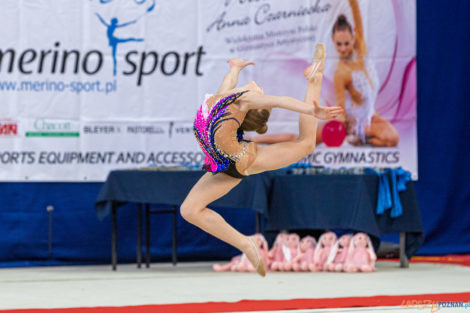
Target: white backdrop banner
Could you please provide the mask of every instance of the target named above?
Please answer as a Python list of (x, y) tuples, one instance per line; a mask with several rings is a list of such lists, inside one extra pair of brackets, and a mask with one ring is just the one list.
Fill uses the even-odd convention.
[[(365, 129), (366, 137), (362, 142), (356, 131), (358, 122), (347, 122), (347, 137), (335, 146), (329, 143), (324, 127), (318, 130), (323, 136), (314, 154), (301, 161), (333, 168), (364, 166), (396, 167), (401, 166), (417, 175), (416, 126), (416, 39), (415, 0), (358, 0), (359, 10), (354, 11), (354, 0), (86, 0), (1, 0), (0, 5), (0, 181), (103, 181), (111, 169), (144, 167), (150, 165), (165, 166), (202, 164), (204, 157), (194, 138), (192, 124), (197, 109), (207, 93), (214, 93), (228, 69), (227, 60), (236, 56), (255, 61), (257, 65), (245, 69), (240, 76), (241, 85), (253, 79), (264, 88), (265, 93), (302, 99), (306, 86), (302, 71), (311, 61), (315, 43), (325, 42), (328, 54), (322, 97), (322, 105), (336, 105), (338, 101), (337, 75), (339, 67), (351, 64), (362, 64), (370, 83), (375, 93), (372, 98), (358, 86), (354, 72), (349, 86), (345, 83), (346, 106), (371, 105), (375, 114)], [(345, 14), (355, 33), (360, 31), (358, 23), (362, 22), (364, 39), (368, 52), (366, 61), (357, 61), (354, 53), (348, 59), (340, 58), (338, 44), (332, 38), (332, 28), (340, 14)], [(298, 114), (275, 109), (268, 125), (270, 138), (287, 135), (295, 137), (298, 129)], [(358, 92), (360, 101), (354, 102), (354, 92)]]

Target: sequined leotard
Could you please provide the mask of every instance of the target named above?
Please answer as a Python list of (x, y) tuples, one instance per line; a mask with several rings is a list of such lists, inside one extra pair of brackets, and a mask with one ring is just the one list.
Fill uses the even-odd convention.
[[(204, 162), (204, 169), (215, 174), (221, 172), (223, 172), (235, 178), (242, 178), (246, 177), (237, 170), (236, 164), (242, 160), (248, 158), (248, 142), (243, 139), (243, 133), (240, 127), (246, 113), (239, 110), (232, 105), (235, 101), (247, 91), (243, 91), (225, 96), (218, 100), (209, 108), (208, 100), (213, 96), (207, 94), (205, 100), (197, 112), (194, 124), (194, 130), (195, 136), (198, 142), (206, 156)], [(248, 162), (244, 161), (245, 165)]]
[(346, 99), (345, 106), (346, 114), (354, 117), (355, 121), (355, 125), (353, 131), (354, 134), (358, 136), (361, 141), (365, 143), (367, 138), (365, 131), (366, 127), (371, 124), (372, 117), (375, 112), (375, 104), (378, 93), (379, 83), (378, 75), (375, 67), (371, 60), (365, 58), (364, 62), (365, 70), (355, 70), (351, 71), (352, 80), (352, 84), (349, 89), (351, 95), (351, 99)]

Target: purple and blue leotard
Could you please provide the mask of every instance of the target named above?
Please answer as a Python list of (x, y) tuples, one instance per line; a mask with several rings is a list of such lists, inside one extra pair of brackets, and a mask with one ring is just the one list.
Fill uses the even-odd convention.
[(243, 149), (240, 153), (232, 154), (228, 153), (220, 146), (216, 140), (216, 134), (222, 127), (223, 123), (230, 120), (236, 122), (239, 126), (235, 140), (239, 142), (243, 142), (243, 134), (240, 128), (240, 122), (230, 114), (229, 106), (247, 91), (235, 93), (220, 99), (209, 109), (207, 102), (211, 95), (206, 95), (206, 99), (197, 112), (194, 124), (194, 130), (195, 136), (201, 148), (205, 154), (204, 164), (203, 168), (208, 171), (214, 173), (224, 172), (229, 175), (238, 178), (246, 177), (236, 170), (235, 163), (245, 154), (247, 145), (243, 143)]

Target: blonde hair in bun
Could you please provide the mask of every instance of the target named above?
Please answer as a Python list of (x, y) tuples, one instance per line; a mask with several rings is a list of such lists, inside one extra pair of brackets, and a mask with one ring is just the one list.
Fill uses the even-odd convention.
[(268, 120), (270, 115), (270, 111), (263, 109), (260, 110), (256, 109), (250, 109), (247, 113), (241, 127), (245, 131), (255, 131), (259, 134), (263, 134), (267, 132), (268, 128), (267, 124), (266, 124)]

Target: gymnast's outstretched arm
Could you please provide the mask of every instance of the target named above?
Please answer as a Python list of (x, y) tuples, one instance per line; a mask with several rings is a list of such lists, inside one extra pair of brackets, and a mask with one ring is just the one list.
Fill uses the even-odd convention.
[[(336, 101), (337, 105), (345, 110), (346, 97), (346, 87), (345, 76), (347, 75), (346, 71), (342, 68), (338, 67), (335, 73), (333, 83), (334, 81), (334, 88), (336, 97)], [(345, 111), (344, 111), (338, 119), (339, 121), (344, 122), (346, 121), (346, 115)]]
[(103, 24), (108, 27), (111, 25), (108, 25), (102, 17), (97, 13), (95, 13), (97, 17), (98, 17), (102, 24)]
[(134, 24), (138, 21), (137, 20), (133, 20), (135, 21), (132, 21), (121, 24), (116, 25), (117, 29), (118, 28), (124, 27), (129, 25)]
[(353, 15), (354, 22), (355, 26), (355, 35), (356, 39), (355, 44), (355, 49), (359, 56), (367, 56), (368, 53), (367, 48), (365, 43), (363, 26), (361, 14), (359, 5), (357, 0), (349, 0), (349, 2)]
[(342, 113), (343, 109), (340, 107), (322, 107), (318, 105), (317, 101), (313, 100), (313, 106), (309, 103), (304, 102), (291, 97), (281, 96), (282, 97), (276, 96), (264, 95), (252, 92), (249, 92), (241, 96), (239, 100), (240, 101), (241, 109), (247, 111), (251, 109), (262, 109), (281, 108), (309, 115), (313, 115), (320, 119), (328, 120), (333, 118)]
[(240, 58), (233, 58), (226, 62), (228, 62), (230, 66), (229, 72), (225, 75), (223, 80), (216, 94), (223, 94), (237, 87), (238, 82), (238, 78), (240, 71), (249, 65), (254, 65), (254, 62), (249, 61), (245, 61)]

